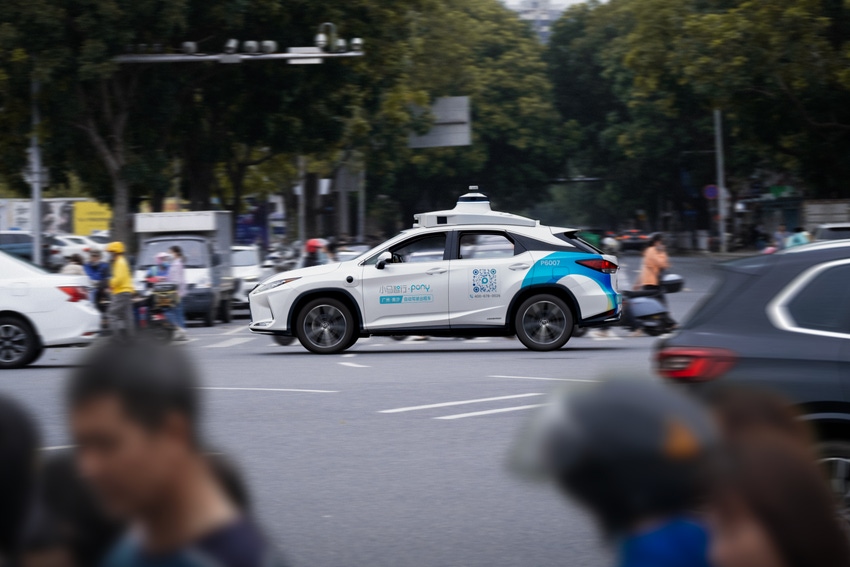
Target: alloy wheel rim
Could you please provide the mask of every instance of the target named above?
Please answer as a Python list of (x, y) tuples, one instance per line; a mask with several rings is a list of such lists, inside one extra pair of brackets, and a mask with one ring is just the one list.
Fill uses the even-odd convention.
[(328, 348), (336, 346), (342, 342), (346, 331), (347, 324), (344, 314), (338, 309), (330, 305), (319, 305), (314, 308), (306, 315), (303, 326), (305, 334), (309, 341), (317, 346)]
[(12, 324), (0, 325), (0, 362), (7, 363), (12, 363), (16, 362), (22, 358), (26, 352), (27, 348), (27, 334), (21, 327)]
[(540, 301), (531, 305), (525, 310), (522, 320), (522, 326), (530, 340), (537, 344), (544, 345), (553, 344), (563, 337), (566, 330), (566, 315), (562, 309), (554, 303), (549, 301)]

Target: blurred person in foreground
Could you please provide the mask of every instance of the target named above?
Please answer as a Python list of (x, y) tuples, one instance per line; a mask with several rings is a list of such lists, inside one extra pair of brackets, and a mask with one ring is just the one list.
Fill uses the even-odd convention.
[(17, 403), (0, 395), (0, 567), (18, 564), (24, 530), (30, 515), (35, 486), (35, 481), (39, 443), (39, 436), (35, 425), (28, 413)]
[(213, 565), (225, 567), (277, 566), (284, 565), (254, 523), (229, 495), (223, 482), (202, 450), (198, 423), (200, 411), (195, 373), (189, 361), (180, 349), (160, 345), (119, 342), (102, 346), (90, 352), (72, 375), (67, 392), (72, 434), (77, 445), (77, 462), (81, 475), (92, 487), (107, 511), (130, 522), (131, 530), (103, 562), (105, 567), (197, 567)]
[(711, 538), (710, 559), (714, 567), (845, 567), (850, 565), (850, 550), (846, 531), (842, 528), (834, 499), (809, 450), (785, 437), (763, 435), (749, 437), (731, 444), (715, 473), (715, 487), (708, 506)]
[(590, 511), (609, 540), (617, 546), (616, 566), (621, 567), (708, 567), (708, 531), (694, 511), (702, 504), (708, 486), (703, 467), (716, 449), (717, 436), (712, 420), (703, 407), (683, 394), (652, 382), (610, 381), (580, 389), (573, 388), (557, 397), (530, 422), (514, 449), (512, 464), (517, 472), (552, 478), (564, 492)]
[(788, 400), (776, 392), (756, 387), (733, 385), (715, 387), (707, 395), (705, 399), (725, 442), (732, 443), (753, 436), (769, 435), (781, 437), (802, 447), (814, 448), (814, 438), (809, 426)]
[(111, 269), (110, 288), (111, 298), (108, 313), (110, 328), (115, 336), (123, 335), (127, 337), (133, 336), (135, 331), (135, 322), (132, 299), (135, 290), (133, 284), (129, 266), (125, 256), (125, 247), (120, 241), (109, 242), (106, 249), (111, 255)]

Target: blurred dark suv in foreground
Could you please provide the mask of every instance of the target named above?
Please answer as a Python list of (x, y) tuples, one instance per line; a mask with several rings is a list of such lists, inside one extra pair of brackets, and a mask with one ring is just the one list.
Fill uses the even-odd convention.
[(821, 453), (831, 470), (833, 487), (841, 490), (850, 506), (850, 380), (850, 240), (839, 240), (795, 247), (776, 254), (744, 258), (720, 265), (721, 281), (676, 334), (658, 344), (656, 355), (656, 369), (661, 376), (671, 382), (688, 384), (697, 390), (710, 389), (714, 384), (735, 383), (772, 389), (792, 400), (811, 424), (820, 442)]

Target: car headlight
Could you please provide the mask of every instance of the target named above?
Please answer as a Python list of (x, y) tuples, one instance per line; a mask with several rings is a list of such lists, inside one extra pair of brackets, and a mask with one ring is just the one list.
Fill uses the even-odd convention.
[(257, 282), (258, 280), (258, 276), (248, 276), (242, 279), (245, 282)]
[(293, 278), (288, 278), (269, 282), (261, 284), (254, 289), (251, 293), (254, 294), (264, 292), (281, 286), (294, 281), (300, 279), (300, 277), (291, 277)]

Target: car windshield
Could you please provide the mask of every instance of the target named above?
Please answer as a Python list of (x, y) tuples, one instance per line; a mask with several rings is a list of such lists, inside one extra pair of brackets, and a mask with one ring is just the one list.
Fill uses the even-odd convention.
[(156, 264), (156, 254), (163, 253), (172, 254), (169, 250), (174, 245), (181, 247), (184, 258), (184, 267), (189, 268), (203, 268), (209, 266), (209, 260), (205, 242), (200, 240), (178, 239), (172, 240), (158, 240), (145, 243), (141, 254), (137, 263), (137, 268), (146, 268)]
[(255, 249), (247, 249), (243, 250), (234, 250), (232, 253), (232, 264), (234, 267), (247, 266), (254, 266), (260, 264), (258, 251)]

